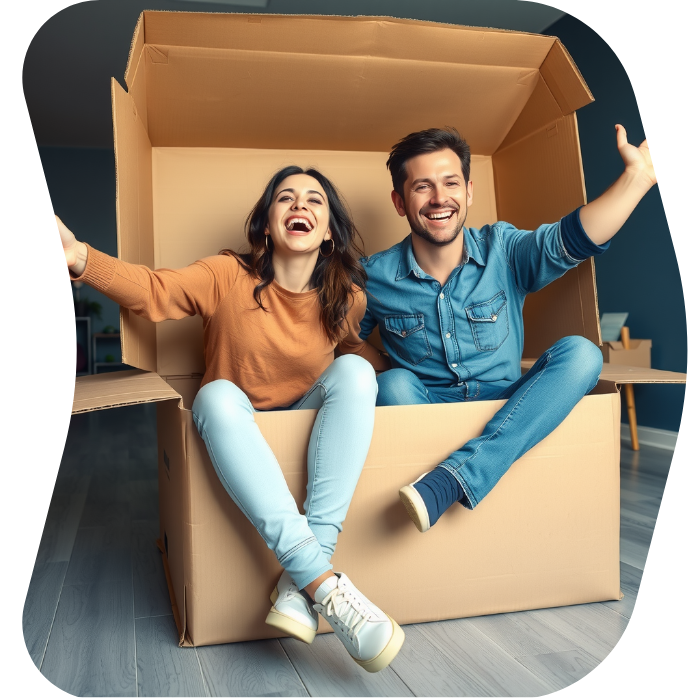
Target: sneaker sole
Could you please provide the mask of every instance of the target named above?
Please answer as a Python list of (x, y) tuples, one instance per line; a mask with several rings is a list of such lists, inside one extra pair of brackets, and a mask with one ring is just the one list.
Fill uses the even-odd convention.
[(418, 530), (422, 533), (426, 532), (430, 528), (430, 524), (427, 509), (420, 495), (412, 484), (399, 489), (399, 497), (406, 509), (410, 518)]
[(311, 644), (316, 636), (316, 631), (306, 626), (294, 619), (282, 613), (273, 606), (279, 595), (276, 587), (270, 595), (270, 599), (273, 605), (266, 618), (265, 623), (306, 644)]
[(380, 671), (389, 665), (397, 655), (403, 645), (405, 638), (405, 634), (402, 629), (391, 617), (387, 616), (392, 624), (392, 635), (386, 647), (374, 658), (366, 661), (362, 661), (352, 657), (357, 664), (370, 673), (374, 673)]

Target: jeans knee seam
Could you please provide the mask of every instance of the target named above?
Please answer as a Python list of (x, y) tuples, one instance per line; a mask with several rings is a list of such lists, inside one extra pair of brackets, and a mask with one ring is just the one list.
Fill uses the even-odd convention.
[(509, 419), (532, 388), (537, 384), (544, 374), (551, 359), (551, 355), (547, 351), (546, 356), (547, 360), (542, 370), (516, 403), (511, 410), (494, 432), (480, 444), (471, 456), (467, 458), (458, 465), (457, 469), (460, 469), (473, 459), (478, 453), (482, 445), (494, 438)]
[(316, 479), (318, 471), (318, 466), (317, 461), (319, 450), (321, 436), (325, 422), (328, 392), (326, 387), (321, 381), (317, 385), (323, 389), (324, 395), (322, 404), (319, 410), (321, 414), (319, 428), (316, 440), (316, 447), (314, 461), (314, 476), (308, 496), (309, 499), (306, 511), (306, 516), (308, 521), (308, 515), (312, 510), (314, 500)]
[(300, 542), (293, 547), (278, 558), (279, 563), (284, 566), (284, 561), (288, 560), (291, 556), (301, 549), (318, 540), (315, 536), (311, 536)]

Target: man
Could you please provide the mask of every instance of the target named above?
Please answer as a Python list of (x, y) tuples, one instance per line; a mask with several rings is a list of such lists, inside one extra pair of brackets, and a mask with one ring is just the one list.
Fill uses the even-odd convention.
[(501, 221), (478, 230), (464, 226), (473, 195), (469, 147), (455, 129), (429, 129), (408, 135), (394, 146), (387, 162), (394, 188), (390, 196), (399, 215), (407, 217), (412, 233), (399, 244), (362, 260), (368, 276), (367, 311), (360, 328), (364, 340), (377, 324), (393, 368), (379, 375), (379, 406), (498, 399), (507, 400), (483, 431), (418, 480), (400, 489), (400, 497), (418, 530), (425, 533), (456, 500), (471, 510), (486, 496), (513, 462), (553, 431), (596, 384), (603, 364), (599, 348), (585, 338), (574, 336), (561, 339), (546, 351), (523, 377), (519, 368), (523, 346), (522, 306), (527, 293), (537, 291), (589, 257), (600, 254), (656, 180), (646, 141), (637, 148), (627, 142), (625, 128), (616, 124), (618, 150), (626, 168), (621, 176), (603, 195), (555, 223), (528, 232)]

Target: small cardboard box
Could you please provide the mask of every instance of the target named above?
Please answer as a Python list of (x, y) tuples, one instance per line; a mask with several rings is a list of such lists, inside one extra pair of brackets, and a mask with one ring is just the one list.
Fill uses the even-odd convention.
[[(411, 131), (448, 124), (457, 127), (472, 143), (475, 201), (468, 214), (471, 227), (505, 219), (525, 229), (556, 220), (586, 201), (575, 111), (593, 98), (561, 42), (551, 37), (386, 18), (144, 12), (136, 27), (125, 77), (128, 93), (112, 80), (119, 257), (153, 267), (178, 267), (243, 242), (242, 222), (272, 172), (288, 163), (316, 166), (333, 179), (347, 198), (369, 254), (388, 247), (408, 234), (405, 223), (393, 210), (385, 161), (392, 144)], [(404, 513), (396, 491), (479, 432), (503, 402), (378, 408), (372, 445), (340, 538), (334, 564), (401, 624), (619, 598), (619, 392), (609, 371), (592, 394), (584, 398), (559, 428), (516, 463), (475, 511), (454, 506), (434, 529), (421, 536)], [(193, 423), (190, 408), (203, 371), (201, 318), (153, 324), (122, 308), (121, 329), (123, 361), (142, 370), (85, 378), (76, 384), (75, 412), (157, 400), (161, 543), (181, 644), (201, 645), (277, 636), (264, 622), (280, 565), (219, 483)], [(587, 261), (529, 299), (525, 306), (524, 357), (536, 357), (563, 335), (578, 334), (600, 343), (593, 262)], [(278, 459), (294, 496), (303, 503), (307, 443), (316, 411), (257, 413), (256, 420)], [(635, 381), (654, 381), (654, 371), (637, 369)]]
[(615, 365), (625, 365), (646, 368), (651, 368), (651, 353), (652, 341), (649, 339), (630, 339), (629, 344), (629, 349), (625, 349), (621, 341), (604, 341), (602, 348), (604, 362)]

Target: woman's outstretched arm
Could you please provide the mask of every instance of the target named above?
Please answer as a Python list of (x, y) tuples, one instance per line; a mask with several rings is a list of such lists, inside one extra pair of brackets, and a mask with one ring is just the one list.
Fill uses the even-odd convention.
[(218, 305), (234, 284), (239, 270), (238, 262), (230, 256), (214, 256), (199, 261), (179, 270), (152, 270), (146, 266), (127, 263), (116, 258), (105, 254), (78, 240), (60, 219), (56, 217), (68, 268), (72, 279), (85, 282), (121, 305), (132, 310), (138, 315), (155, 322), (195, 315), (206, 317), (212, 316)]

